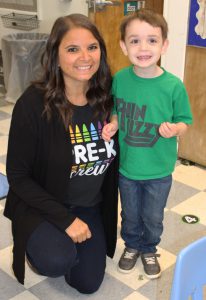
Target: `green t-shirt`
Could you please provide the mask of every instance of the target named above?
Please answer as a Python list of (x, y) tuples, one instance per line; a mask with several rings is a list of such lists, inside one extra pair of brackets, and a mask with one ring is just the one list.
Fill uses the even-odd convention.
[(113, 84), (113, 92), (115, 104), (115, 109), (118, 116), (119, 130), (120, 158), (120, 173), (128, 178), (139, 180), (160, 178), (168, 175), (173, 172), (177, 156), (177, 137), (168, 138), (164, 138), (159, 135), (159, 127), (162, 122), (169, 122), (174, 123), (183, 122), (187, 124), (192, 124), (192, 116), (187, 93), (183, 84), (180, 79), (163, 69), (163, 74), (154, 78), (143, 78), (136, 75), (133, 70), (133, 65), (121, 70), (115, 74)]

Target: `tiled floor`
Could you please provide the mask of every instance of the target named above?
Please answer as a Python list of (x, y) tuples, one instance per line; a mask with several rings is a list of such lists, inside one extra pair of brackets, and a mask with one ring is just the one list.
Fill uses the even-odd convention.
[[(83, 299), (106, 300), (168, 300), (170, 292), (172, 278), (176, 257), (181, 248), (206, 234), (206, 169), (195, 166), (185, 166), (178, 162), (174, 174), (174, 180), (171, 192), (165, 213), (165, 218), (164, 222), (165, 228), (159, 248), (159, 252), (161, 255), (160, 261), (163, 271), (161, 279), (149, 281), (145, 278), (140, 260), (138, 260), (136, 268), (134, 272), (128, 275), (120, 274), (117, 270), (116, 265), (124, 246), (120, 236), (118, 239), (117, 249), (113, 260), (108, 259), (107, 265), (107, 269), (104, 281), (98, 292), (92, 295), (81, 295), (65, 283), (63, 278), (53, 279), (36, 275), (26, 266), (26, 281), (24, 286), (20, 285), (13, 276), (11, 268), (11, 261), (12, 241), (10, 227), (10, 222), (3, 215), (3, 211), (5, 200), (0, 200), (0, 299), (3, 300), (67, 300)], [(5, 103), (0, 94), (0, 172), (5, 174), (5, 165), (9, 127), (11, 114), (13, 106)], [(200, 220), (198, 224), (186, 224), (181, 219), (184, 214), (192, 214), (198, 216)]]

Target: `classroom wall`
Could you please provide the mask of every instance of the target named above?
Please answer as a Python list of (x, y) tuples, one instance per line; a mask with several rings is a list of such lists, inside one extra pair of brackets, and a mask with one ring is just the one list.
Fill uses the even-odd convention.
[(39, 18), (41, 21), (40, 31), (43, 32), (49, 32), (53, 23), (55, 19), (61, 16), (73, 13), (81, 13), (87, 15), (88, 15), (88, 5), (85, 0), (74, 0), (70, 1), (66, 0), (38, 0), (38, 14)]
[(169, 31), (169, 46), (166, 54), (162, 58), (162, 65), (165, 69), (174, 74), (183, 80), (184, 76), (185, 61), (186, 45), (187, 38), (188, 20), (188, 14), (189, 10), (190, 0), (164, 0), (164, 11), (163, 13), (168, 23)]
[[(37, 0), (38, 11), (37, 14), (40, 21), (39, 28), (28, 32), (34, 32), (49, 33), (54, 22), (57, 17), (65, 15), (72, 13), (81, 13), (87, 15), (88, 15), (88, 5), (85, 0), (74, 0), (70, 1), (66, 0)], [(11, 28), (5, 28), (3, 25), (1, 19), (0, 21), (0, 50), (1, 48), (1, 40), (4, 35), (6, 35), (15, 33), (19, 32), (24, 33), (24, 31)], [(4, 9), (0, 8), (0, 16), (3, 15), (8, 14), (12, 12), (21, 13), (31, 14), (35, 14), (37, 13), (26, 12)]]

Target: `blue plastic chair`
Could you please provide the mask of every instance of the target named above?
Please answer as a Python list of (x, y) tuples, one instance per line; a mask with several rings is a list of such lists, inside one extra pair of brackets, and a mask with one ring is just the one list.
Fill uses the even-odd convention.
[(206, 285), (206, 236), (190, 244), (186, 247), (180, 251), (178, 255), (174, 272), (170, 300), (186, 300), (190, 299), (195, 300), (203, 300), (203, 286)]
[(4, 175), (0, 173), (0, 200), (6, 197), (8, 193), (9, 185), (7, 179), (8, 178)]

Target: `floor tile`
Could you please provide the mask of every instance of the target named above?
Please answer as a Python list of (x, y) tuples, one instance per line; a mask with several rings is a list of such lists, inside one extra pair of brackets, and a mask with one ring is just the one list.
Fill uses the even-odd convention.
[(4, 112), (10, 115), (10, 118), (14, 107), (14, 105), (12, 104), (8, 104), (10, 105), (2, 106), (0, 108), (0, 115), (2, 111), (3, 112)]
[(175, 255), (168, 251), (160, 247), (157, 247), (157, 253), (161, 254), (160, 255), (160, 258), (158, 258), (161, 268), (162, 271), (164, 271), (168, 268), (175, 264), (176, 260), (176, 255)]
[[(0, 269), (0, 299), (3, 300), (7, 300), (25, 291), (25, 288), (15, 280), (14, 280), (7, 274)], [(1, 258), (1, 264), (2, 262), (2, 256)]]
[(200, 190), (198, 189), (196, 189), (188, 185), (187, 185), (175, 180), (173, 180), (172, 186), (167, 203), (167, 208), (171, 209), (173, 207), (184, 201), (188, 198), (200, 192)]
[(0, 131), (2, 135), (2, 133), (7, 136), (8, 136), (9, 132), (10, 124), (11, 120), (9, 117), (8, 119), (2, 120), (0, 122)]
[(206, 187), (206, 169), (204, 168), (197, 167), (193, 166), (188, 166), (180, 165), (176, 167), (173, 177), (176, 180), (192, 187), (200, 190), (204, 190)]
[[(0, 245), (0, 250), (5, 248), (11, 245), (12, 245), (13, 239), (11, 233), (11, 223), (8, 219), (3, 216), (3, 206), (1, 206), (2, 210), (0, 212)], [(1, 203), (3, 201), (0, 201), (0, 205)]]
[(8, 136), (0, 136), (0, 156), (5, 155), (7, 152)]
[(0, 109), (0, 131), (2, 127), (1, 126), (1, 122), (7, 119), (9, 119), (10, 121), (11, 115), (10, 114), (6, 112), (2, 109)]
[(6, 199), (1, 199), (0, 204), (2, 208), (2, 210), (5, 206)]
[(67, 284), (65, 282), (63, 276), (55, 279), (49, 278), (42, 283), (37, 284), (28, 290), (41, 300), (49, 299), (50, 300), (69, 300), (84, 299), (99, 300), (103, 300), (107, 299), (110, 300), (119, 299), (123, 299), (132, 293), (132, 289), (131, 289), (114, 278), (106, 274), (103, 282), (100, 288), (96, 293), (89, 295), (84, 295), (79, 294), (76, 290), (72, 288)]
[(6, 168), (5, 164), (4, 164), (0, 162), (0, 173), (4, 174), (5, 176), (6, 172)]
[(170, 296), (171, 285), (174, 269), (174, 265), (169, 268), (168, 268), (163, 272), (162, 273), (161, 277), (157, 279), (151, 280), (143, 286), (138, 289), (138, 292), (145, 297), (150, 300), (169, 300)]
[[(1, 268), (1, 269), (16, 281), (15, 277), (14, 276), (12, 268), (11, 269), (12, 263), (12, 246), (8, 246), (10, 247), (5, 248), (2, 250), (0, 250), (0, 255), (2, 259)], [(28, 266), (26, 262), (25, 264), (25, 282), (24, 287), (28, 289), (29, 288), (35, 285), (40, 282), (44, 281), (46, 278), (46, 277), (38, 275), (31, 270)]]
[[(172, 208), (171, 210), (181, 215), (194, 215), (198, 217), (200, 221), (198, 221), (202, 224), (206, 225), (206, 192), (199, 192), (178, 205)], [(197, 224), (191, 224), (191, 226), (195, 225)]]
[(6, 164), (6, 154), (1, 156), (0, 157), (0, 163), (4, 165)]
[(135, 291), (136, 292), (134, 292), (127, 297), (122, 300), (151, 300), (149, 298), (145, 297), (139, 293)]
[(206, 235), (206, 226), (203, 225), (199, 223), (195, 224), (187, 224), (182, 221), (182, 215), (178, 214), (175, 212), (171, 211), (167, 211), (165, 214), (164, 221), (164, 229), (159, 246), (160, 247), (175, 255), (177, 255), (182, 248), (183, 248), (195, 240), (196, 240), (200, 238), (205, 235)]
[(25, 291), (21, 293), (16, 296), (9, 299), (10, 300), (39, 300), (39, 298), (38, 298), (28, 291)]

